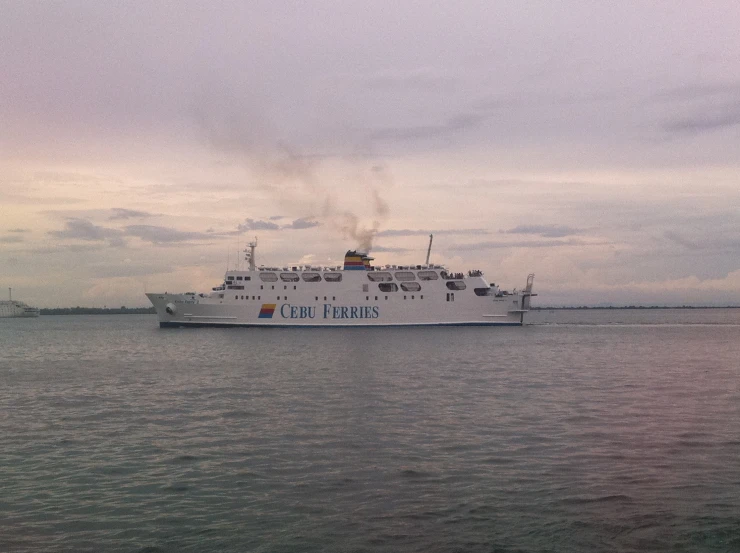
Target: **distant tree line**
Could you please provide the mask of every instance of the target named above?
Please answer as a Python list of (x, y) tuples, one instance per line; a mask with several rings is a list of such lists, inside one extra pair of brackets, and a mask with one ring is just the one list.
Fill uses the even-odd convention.
[(531, 307), (532, 311), (547, 310), (598, 310), (621, 309), (717, 309), (740, 308), (740, 306), (733, 305), (721, 306), (692, 306), (688, 305), (676, 306), (639, 306), (631, 305), (629, 306), (572, 306), (550, 307)]
[(100, 315), (123, 314), (156, 314), (154, 307), (143, 307), (127, 308), (125, 305), (118, 308), (105, 308), (83, 307), (78, 306), (69, 308), (40, 308), (40, 315)]

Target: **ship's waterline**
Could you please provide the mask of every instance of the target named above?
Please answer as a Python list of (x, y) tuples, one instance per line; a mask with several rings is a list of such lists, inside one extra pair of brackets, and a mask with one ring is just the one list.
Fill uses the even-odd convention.
[(347, 251), (343, 266), (331, 267), (304, 266), (256, 267), (254, 253), (257, 243), (251, 243), (247, 252), (248, 270), (227, 270), (224, 282), (207, 293), (147, 293), (148, 297), (156, 309), (161, 327), (196, 326), (358, 326), (455, 325), (516, 326), (524, 324), (524, 314), (529, 311), (534, 275), (529, 275), (525, 288), (520, 291), (508, 292), (485, 280), (481, 271), (473, 270), (462, 273), (450, 272), (442, 265), (428, 264), (407, 266), (399, 265), (372, 266), (370, 257), (363, 252)]

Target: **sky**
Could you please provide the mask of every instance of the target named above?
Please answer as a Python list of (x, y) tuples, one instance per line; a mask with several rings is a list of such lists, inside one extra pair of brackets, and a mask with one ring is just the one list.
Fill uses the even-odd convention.
[(39, 307), (147, 305), (144, 292), (208, 291), (222, 281), (225, 268), (236, 266), (247, 241), (258, 239), (257, 261), (269, 265), (340, 264), (346, 249), (368, 248), (378, 264), (424, 263), (430, 233), (434, 234), (431, 260), (455, 271), (482, 269), (489, 281), (508, 289), (524, 287), (528, 273), (535, 273), (536, 305), (740, 305), (740, 15), (740, 3), (733, 1), (388, 2), (378, 1), (129, 2), (0, 0), (0, 287), (13, 287), (13, 297)]

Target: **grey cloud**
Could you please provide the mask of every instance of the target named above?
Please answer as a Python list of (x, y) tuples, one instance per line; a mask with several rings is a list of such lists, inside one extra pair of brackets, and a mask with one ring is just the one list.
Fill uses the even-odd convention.
[(378, 129), (370, 132), (368, 137), (372, 140), (401, 140), (399, 141), (436, 138), (477, 126), (488, 116), (477, 113), (460, 113), (437, 125), (429, 125), (402, 127), (390, 127)]
[(89, 267), (90, 276), (94, 278), (110, 278), (133, 277), (144, 277), (154, 275), (171, 273), (174, 268), (165, 266), (160, 263), (141, 263), (131, 264), (118, 262), (120, 263), (105, 263), (95, 264)]
[(127, 246), (127, 243), (124, 238), (120, 237), (113, 237), (108, 240), (109, 245), (112, 247), (119, 248), (123, 248)]
[(668, 122), (663, 125), (664, 130), (675, 133), (687, 133), (691, 134), (733, 127), (740, 125), (740, 110), (734, 109), (724, 113), (710, 114), (699, 114), (689, 117), (677, 119)]
[(676, 232), (668, 230), (664, 232), (663, 236), (667, 239), (684, 247), (691, 250), (698, 250), (701, 246), (696, 242), (687, 239), (682, 236)]
[(602, 241), (598, 242), (588, 242), (576, 239), (571, 239), (567, 240), (540, 240), (507, 242), (483, 242), (453, 245), (446, 249), (451, 252), (460, 251), (470, 251), (492, 249), (521, 248), (544, 248), (568, 246), (589, 247), (611, 245), (611, 243)]
[(112, 238), (118, 238), (123, 234), (120, 230), (99, 226), (85, 219), (73, 219), (66, 222), (64, 230), (58, 231), (48, 231), (48, 234), (55, 237), (65, 239), (72, 239), (92, 241), (100, 241)]
[(114, 213), (109, 217), (109, 220), (125, 219), (136, 218), (146, 218), (154, 216), (147, 212), (128, 209), (122, 208), (113, 208), (110, 210)]
[(438, 91), (441, 89), (448, 89), (455, 84), (455, 78), (448, 75), (438, 74), (431, 70), (420, 69), (410, 72), (386, 72), (368, 76), (363, 79), (364, 85), (369, 88), (382, 89), (407, 89), (427, 91)]
[(657, 92), (649, 98), (653, 101), (665, 101), (672, 102), (676, 101), (699, 100), (707, 98), (723, 97), (721, 96), (740, 98), (740, 83), (715, 83), (713, 84), (696, 85), (674, 88)]
[(383, 252), (390, 253), (397, 253), (402, 254), (411, 251), (410, 249), (397, 247), (393, 247), (373, 246), (373, 253)]
[(98, 243), (93, 244), (61, 244), (53, 246), (46, 246), (25, 250), (25, 252), (34, 255), (47, 255), (62, 254), (66, 252), (80, 252), (89, 253), (97, 251), (101, 251), (108, 247), (106, 244)]
[(170, 243), (178, 243), (201, 240), (212, 239), (213, 234), (188, 231), (181, 231), (174, 228), (150, 225), (128, 225), (122, 230), (100, 226), (84, 219), (72, 219), (65, 224), (65, 229), (58, 231), (49, 231), (48, 234), (57, 238), (90, 241), (107, 241), (111, 247), (125, 247), (125, 237), (136, 237), (155, 244)]
[(199, 232), (181, 231), (170, 227), (166, 227), (150, 225), (131, 225), (125, 227), (124, 231), (127, 236), (133, 236), (155, 244), (186, 242), (196, 240), (209, 240), (213, 239), (213, 234)]
[(28, 233), (32, 231), (30, 229), (20, 228), (14, 228), (12, 229), (8, 229), (7, 233), (8, 232), (13, 233)]
[(11, 235), (10, 236), (6, 236), (0, 237), (0, 243), (19, 243), (24, 241), (23, 237), (19, 236)]
[(548, 238), (557, 238), (574, 235), (575, 234), (580, 234), (583, 230), (560, 225), (520, 225), (511, 229), (499, 231), (505, 234), (516, 234), (535, 235)]
[(377, 233), (376, 236), (381, 237), (397, 237), (420, 236), (428, 236), (429, 234), (438, 235), (483, 235), (490, 234), (488, 230), (482, 229), (474, 229), (457, 229), (435, 230), (426, 230), (418, 229), (414, 230), (408, 229), (389, 229)]
[(254, 220), (249, 218), (243, 223), (238, 225), (238, 231), (263, 230), (268, 231), (275, 230), (279, 230), (280, 226), (275, 223), (267, 221)]
[(282, 228), (302, 229), (306, 229), (316, 227), (321, 225), (318, 221), (308, 218), (301, 218), (294, 220), (291, 224)]

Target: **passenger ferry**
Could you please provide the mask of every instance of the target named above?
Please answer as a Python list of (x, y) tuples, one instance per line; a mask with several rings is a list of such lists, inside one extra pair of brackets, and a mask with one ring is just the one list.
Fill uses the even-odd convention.
[(40, 316), (40, 311), (38, 308), (29, 306), (24, 302), (12, 300), (12, 289), (9, 287), (9, 300), (5, 301), (0, 301), (0, 318), (32, 318)]
[(443, 266), (429, 263), (431, 236), (426, 263), (422, 265), (372, 265), (373, 258), (362, 252), (347, 251), (342, 266), (298, 266), (268, 267), (255, 265), (256, 242), (251, 242), (245, 252), (249, 270), (227, 270), (224, 282), (207, 293), (146, 293), (158, 315), (160, 327), (210, 326), (287, 327), (446, 325), (521, 326), (530, 305), (534, 275), (529, 274), (524, 290), (509, 292), (485, 281), (481, 271), (473, 270), (463, 273), (450, 272)]

